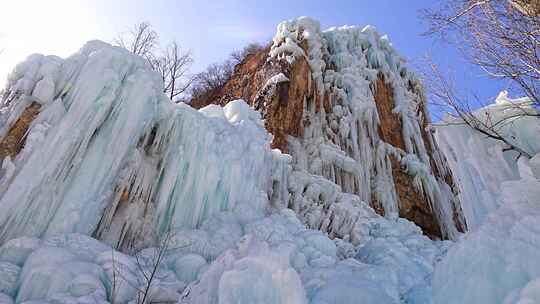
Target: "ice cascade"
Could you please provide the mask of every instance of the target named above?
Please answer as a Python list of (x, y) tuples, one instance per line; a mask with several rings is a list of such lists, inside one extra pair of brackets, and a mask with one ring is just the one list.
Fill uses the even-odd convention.
[[(184, 104), (173, 104), (162, 92), (162, 82), (143, 59), (99, 41), (88, 42), (77, 54), (65, 59), (33, 54), (11, 73), (2, 99), (0, 152), (3, 159), (0, 182), (0, 302), (5, 303), (239, 303), (326, 303), (335, 299), (341, 303), (356, 303), (360, 297), (367, 303), (400, 303), (401, 299), (429, 299), (434, 264), (447, 249), (450, 242), (434, 242), (423, 235), (418, 227), (405, 219), (388, 219), (378, 215), (356, 195), (345, 193), (335, 184), (319, 176), (292, 170), (291, 157), (270, 148), (270, 136), (264, 128), (259, 114), (239, 99), (223, 107), (210, 105), (198, 111)], [(332, 201), (333, 239), (321, 231), (308, 229), (287, 206), (291, 189), (302, 191), (308, 187), (313, 198)], [(344, 233), (351, 235), (346, 241), (338, 237)]]

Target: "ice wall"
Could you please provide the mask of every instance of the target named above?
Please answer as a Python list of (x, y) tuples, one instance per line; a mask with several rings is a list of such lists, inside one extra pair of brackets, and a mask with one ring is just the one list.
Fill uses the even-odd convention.
[[(540, 270), (536, 257), (540, 251), (538, 239), (540, 158), (536, 120), (514, 121), (504, 130), (518, 139), (535, 158), (512, 163), (514, 155), (501, 152), (505, 148), (458, 127), (437, 134), (455, 171), (474, 231), (454, 242), (429, 240), (414, 223), (396, 216), (397, 203), (389, 157), (396, 158), (427, 197), (450, 236), (453, 200), (448, 185), (432, 172), (445, 169), (442, 155), (427, 149), (430, 137), (422, 140), (421, 91), (404, 89), (417, 84), (384, 38), (377, 35), (372, 28), (341, 27), (322, 32), (313, 20), (302, 18), (280, 24), (271, 55), (291, 62), (305, 58), (310, 65), (315, 89), (320, 94), (331, 93), (336, 102), (329, 111), (321, 104), (305, 102), (305, 118), (311, 122), (301, 139), (291, 142), (293, 158), (270, 148), (271, 135), (264, 130), (260, 115), (239, 99), (223, 107), (209, 106), (197, 111), (185, 105), (174, 105), (161, 93), (162, 83), (142, 59), (101, 42), (90, 42), (69, 59), (37, 55), (31, 56), (11, 73), (0, 111), (0, 151), (4, 156), (0, 173), (0, 303), (136, 303), (147, 290), (147, 302), (194, 303), (368, 303), (518, 303), (538, 301)], [(377, 131), (381, 120), (373, 92), (380, 71), (395, 89), (395, 111), (403, 125), (401, 148), (388, 144)], [(379, 216), (365, 201), (375, 195), (388, 211), (386, 217)], [(147, 283), (163, 240), (167, 240), (166, 251), (151, 283)], [(522, 103), (501, 96), (492, 116), (506, 113), (509, 104)], [(30, 123), (22, 135), (13, 130), (17, 123)], [(461, 165), (460, 154), (464, 154), (477, 171)], [(486, 152), (497, 156), (497, 163), (485, 159)], [(291, 81), (278, 74), (274, 83)], [(6, 138), (18, 139), (16, 146), (6, 143)], [(39, 114), (26, 115), (30, 107)]]
[[(375, 214), (367, 205), (358, 205), (364, 212), (364, 237), (357, 248), (344, 241), (333, 241), (319, 231), (306, 229), (291, 210), (286, 209), (268, 214), (261, 212), (249, 219), (245, 218), (243, 210), (216, 213), (205, 221), (198, 229), (176, 229), (172, 232), (162, 263), (155, 267), (155, 257), (160, 248), (147, 248), (131, 256), (118, 252), (90, 237), (79, 234), (58, 235), (41, 238), (20, 238), (11, 240), (0, 246), (0, 299), (5, 303), (134, 303), (147, 291), (148, 302), (189, 303), (332, 303), (355, 304), (359, 299), (368, 304), (396, 304), (405, 301), (416, 303), (431, 303), (431, 277), (435, 263), (448, 248), (449, 242), (434, 242), (422, 235), (417, 227), (405, 220), (395, 223)], [(155, 276), (149, 285), (147, 279), (155, 268)]]
[(130, 55), (127, 51), (95, 41), (87, 44), (75, 55), (65, 60), (37, 55), (18, 65), (9, 78), (1, 116), (3, 134), (7, 134), (24, 108), (35, 101), (41, 105), (40, 113), (31, 124), (24, 138), (24, 149), (12, 159), (7, 156), (3, 161), (4, 174), (0, 182), (0, 205), (5, 212), (0, 212), (0, 241), (4, 242), (15, 237), (73, 233), (92, 234), (120, 248), (127, 248), (149, 242), (171, 227), (196, 227), (208, 216), (222, 210), (231, 210), (238, 204), (249, 204), (254, 208), (264, 208), (268, 189), (272, 189), (273, 168), (286, 168), (277, 163), (288, 161), (269, 149), (269, 136), (261, 125), (259, 116), (242, 101), (230, 103), (225, 109), (209, 107), (198, 112), (186, 105), (175, 105), (162, 94), (160, 80), (143, 59)]
[[(540, 264), (537, 259), (540, 249), (538, 222), (540, 221), (540, 176), (533, 176), (527, 160), (521, 159), (518, 179), (504, 181), (500, 184), (499, 197), (500, 205), (485, 215), (482, 222), (479, 226), (450, 249), (448, 253), (436, 267), (433, 285), (435, 303), (535, 303), (540, 302), (540, 295), (538, 289), (540, 278)], [(486, 174), (484, 170), (480, 175)]]

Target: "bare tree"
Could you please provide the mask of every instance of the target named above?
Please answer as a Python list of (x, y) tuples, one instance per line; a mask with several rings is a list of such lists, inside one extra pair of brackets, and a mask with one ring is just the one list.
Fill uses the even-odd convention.
[(114, 254), (115, 250), (111, 246), (111, 251), (112, 271), (112, 276), (111, 289), (109, 299), (110, 297), (111, 304), (116, 304), (117, 300), (117, 293), (119, 286), (117, 271), (116, 267)]
[(117, 38), (113, 40), (113, 44), (124, 48), (135, 54), (143, 57), (148, 58), (152, 57), (155, 50), (158, 46), (159, 37), (156, 31), (153, 30), (149, 22), (143, 22), (137, 24), (127, 31), (120, 34)]
[(189, 90), (191, 102), (205, 104), (224, 86), (231, 77), (234, 71), (235, 66), (243, 62), (247, 57), (256, 53), (264, 49), (264, 46), (258, 43), (250, 43), (240, 51), (235, 51), (230, 54), (226, 60), (220, 63), (215, 63), (210, 65), (203, 71), (194, 76), (191, 86)]
[(524, 14), (531, 16), (540, 16), (540, 0), (511, 0), (511, 4), (517, 9), (521, 11)]
[(193, 77), (188, 77), (188, 72), (193, 62), (193, 58), (191, 52), (183, 50), (175, 40), (162, 50), (159, 46), (159, 37), (148, 22), (143, 22), (136, 25), (128, 31), (119, 35), (112, 43), (124, 48), (135, 54), (143, 57), (147, 59), (153, 69), (160, 74), (164, 85), (163, 92), (173, 101), (177, 101), (180, 95), (184, 93), (193, 81)]
[(219, 64), (215, 63), (210, 65), (203, 71), (199, 73), (194, 77), (192, 86), (190, 90), (190, 93), (192, 100), (200, 98), (204, 98), (212, 95), (221, 89), (231, 77), (235, 66), (232, 60), (229, 59), (224, 62)]
[(114, 304), (117, 300), (116, 295), (121, 282), (124, 282), (136, 291), (136, 295), (135, 304), (148, 304), (169, 303), (162, 301), (157, 301), (153, 299), (152, 291), (153, 283), (164, 278), (159, 276), (159, 272), (169, 252), (172, 250), (180, 249), (182, 247), (170, 248), (170, 244), (173, 236), (173, 231), (169, 228), (159, 240), (155, 249), (150, 256), (143, 256), (140, 251), (135, 252), (133, 255), (135, 259), (135, 264), (137, 268), (137, 272), (143, 280), (141, 281), (133, 282), (128, 278), (124, 277), (121, 270), (117, 267), (114, 255), (114, 249), (112, 249), (112, 278), (110, 296), (111, 303)]
[(426, 34), (440, 37), (459, 48), (471, 63), (478, 66), (493, 78), (510, 80), (518, 91), (531, 99), (536, 107), (540, 106), (540, 17), (540, 0), (447, 0), (441, 8), (423, 11), (423, 16), (429, 23), (430, 28)]
[(443, 125), (457, 124), (466, 125), (489, 138), (502, 142), (505, 146), (504, 151), (508, 151), (512, 150), (517, 152), (518, 156), (525, 156), (531, 159), (532, 155), (513, 138), (505, 133), (505, 127), (509, 124), (524, 117), (532, 116), (537, 117), (539, 112), (530, 107), (530, 102), (513, 104), (511, 103), (507, 105), (513, 114), (502, 117), (494, 117), (489, 110), (474, 111), (473, 105), (482, 107), (486, 105), (477, 97), (474, 97), (474, 104), (469, 98), (460, 96), (452, 81), (447, 78), (440, 70), (437, 65), (428, 59), (427, 64), (429, 69), (425, 74), (424, 81), (429, 91), (430, 105), (443, 108), (449, 116), (455, 119), (443, 121), (436, 124)]
[(211, 89), (219, 87), (226, 83), (226, 82), (230, 77), (232, 73), (233, 67), (230, 62), (231, 61), (227, 61), (221, 64), (211, 64), (206, 70), (202, 72), (197, 75), (197, 81), (202, 84), (205, 88)]
[(154, 57), (149, 60), (153, 69), (159, 73), (163, 81), (164, 87), (164, 92), (168, 95), (170, 99), (174, 101), (177, 96), (185, 92), (191, 84), (193, 80), (193, 77), (188, 77), (187, 73), (193, 61), (192, 55), (189, 51), (183, 52), (179, 45), (175, 42), (172, 42), (162, 53)]
[(251, 43), (246, 46), (240, 51), (235, 51), (231, 53), (230, 58), (233, 62), (234, 64), (238, 64), (242, 62), (247, 56), (255, 54), (264, 48), (265, 47), (258, 43)]
[(432, 61), (428, 61), (429, 71), (427, 79), (431, 103), (447, 107), (454, 116), (458, 117), (460, 121), (488, 137), (502, 142), (507, 146), (506, 150), (515, 150), (521, 155), (531, 156), (511, 138), (502, 131), (503, 127), (510, 122), (525, 117), (540, 117), (539, 112), (534, 109), (540, 109), (540, 17), (540, 0), (446, 0), (438, 9), (422, 11), (423, 17), (429, 22), (429, 29), (425, 34), (437, 37), (460, 50), (466, 59), (486, 72), (487, 76), (497, 79), (508, 80), (511, 88), (517, 93), (529, 97), (530, 101), (527, 105), (521, 104), (509, 104), (515, 114), (495, 121), (487, 111), (481, 119), (473, 112), (474, 106), (484, 104), (477, 98), (472, 99), (459, 97), (453, 85)]
[(151, 258), (149, 267), (144, 267), (140, 257), (139, 252), (135, 254), (136, 263), (139, 270), (144, 279), (143, 285), (142, 289), (138, 289), (137, 304), (156, 303), (151, 301), (150, 297), (150, 293), (153, 282), (157, 279), (159, 279), (158, 272), (169, 250), (169, 246), (171, 241), (172, 234), (170, 230), (168, 230), (164, 237), (160, 240), (157, 248), (153, 253)]

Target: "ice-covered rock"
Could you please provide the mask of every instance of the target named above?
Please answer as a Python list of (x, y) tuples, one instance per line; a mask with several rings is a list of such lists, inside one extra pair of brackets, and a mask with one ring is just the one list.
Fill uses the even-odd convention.
[[(389, 237), (397, 238), (391, 245), (401, 249), (411, 241), (426, 252), (438, 251), (440, 246), (421, 235), (421, 230), (407, 220), (381, 217), (356, 195), (342, 192), (338, 184), (303, 170), (291, 170), (291, 157), (271, 148), (271, 135), (264, 129), (261, 115), (241, 100), (230, 102), (224, 107), (211, 105), (198, 111), (184, 104), (175, 105), (162, 94), (160, 81), (143, 60), (121, 49), (95, 41), (87, 44), (76, 54), (64, 60), (54, 57), (32, 56), (11, 74), (0, 117), (4, 138), (9, 137), (13, 125), (23, 117), (27, 135), (20, 137), (24, 145), (5, 158), (0, 186), (0, 288), (2, 301), (22, 303), (134, 303), (140, 301), (195, 303), (316, 303), (353, 301), (362, 297), (367, 302), (385, 301), (393, 304), (408, 293), (409, 287), (401, 277), (426, 276), (426, 270), (419, 267), (406, 271), (390, 269), (398, 262), (432, 265), (433, 260), (429, 254), (400, 255), (382, 260), (365, 257), (374, 243)], [(325, 153), (345, 168), (355, 162), (329, 144)], [(324, 225), (320, 230), (309, 230), (297, 216), (311, 219), (310, 226)], [(279, 74), (270, 85), (280, 85), (293, 81)], [(23, 116), (31, 104), (37, 104), (34, 115)], [(430, 282), (423, 281), (422, 290), (429, 289)]]
[[(519, 153), (515, 151), (506, 151), (508, 147), (500, 141), (488, 137), (464, 124), (460, 124), (460, 119), (448, 117), (446, 121), (437, 124), (435, 135), (438, 142), (447, 157), (451, 170), (459, 181), (460, 190), (459, 194), (463, 209), (469, 228), (474, 229), (480, 226), (487, 215), (502, 205), (501, 184), (506, 181), (521, 179), (517, 160)], [(488, 125), (494, 125), (497, 132), (532, 156), (527, 165), (534, 175), (538, 175), (538, 157), (534, 156), (540, 152), (540, 143), (538, 139), (540, 132), (540, 123), (535, 115), (522, 115), (537, 113), (527, 98), (510, 99), (508, 93), (503, 91), (499, 95), (494, 103), (477, 110), (473, 114), (480, 120), (489, 120)]]
[[(436, 268), (433, 288), (435, 297), (435, 303), (503, 303), (504, 298), (513, 298), (513, 294), (521, 289), (526, 294), (527, 285), (535, 286), (534, 280), (538, 280), (540, 276), (540, 264), (538, 257), (540, 250), (540, 230), (538, 224), (540, 220), (540, 180), (521, 180), (502, 182), (502, 205), (497, 209), (486, 216), (481, 226), (458, 242)], [(509, 303), (523, 303), (510, 301)], [(524, 294), (523, 298), (529, 297)]]
[(435, 238), (456, 238), (460, 231), (465, 231), (466, 227), (456, 194), (457, 190), (445, 160), (426, 127), (429, 119), (421, 84), (393, 48), (387, 37), (379, 35), (373, 27), (343, 26), (322, 31), (318, 21), (305, 17), (279, 23), (271, 47), (250, 56), (237, 66), (231, 78), (220, 91), (219, 95), (207, 100), (195, 99), (192, 104), (198, 108), (210, 103), (224, 104), (240, 97), (262, 113), (267, 130), (273, 134), (272, 146), (291, 154), (293, 161), (293, 178), (301, 175), (321, 176), (324, 181), (305, 185), (306, 178), (302, 177), (303, 189), (291, 180), (293, 194), (289, 204), (310, 227), (321, 229), (344, 238), (348, 232), (325, 230), (332, 227), (324, 223), (331, 215), (324, 212), (337, 203), (334, 198), (317, 200), (316, 193), (325, 194), (324, 180), (333, 183), (345, 192), (355, 194), (390, 219), (400, 216), (413, 221), (423, 229), (425, 233)]

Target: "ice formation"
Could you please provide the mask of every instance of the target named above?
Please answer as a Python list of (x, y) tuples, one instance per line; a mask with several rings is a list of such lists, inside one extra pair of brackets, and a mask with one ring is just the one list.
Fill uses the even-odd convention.
[[(308, 110), (312, 124), (290, 156), (270, 147), (272, 136), (265, 130), (261, 115), (239, 99), (224, 106), (210, 105), (197, 111), (185, 104), (173, 104), (162, 92), (162, 82), (143, 59), (99, 41), (88, 42), (78, 53), (66, 59), (33, 54), (10, 74), (0, 110), (0, 153), (3, 158), (0, 180), (0, 303), (318, 303), (489, 303), (493, 302), (524, 303), (537, 301), (540, 272), (535, 256), (540, 252), (537, 227), (540, 156), (514, 164), (506, 159), (514, 178), (498, 178), (501, 198), (497, 208), (487, 208), (481, 219), (472, 211), (476, 193), (494, 187), (477, 184), (469, 192), (466, 167), (460, 167), (460, 152), (478, 164), (479, 175), (487, 172), (502, 175), (500, 166), (489, 172), (474, 151), (459, 151), (450, 163), (458, 176), (462, 199), (469, 203), (467, 217), (477, 224), (474, 231), (455, 242), (430, 240), (416, 224), (397, 216), (397, 203), (387, 156), (392, 155), (414, 176), (415, 184), (429, 196), (448, 236), (459, 238), (449, 212), (455, 202), (447, 185), (432, 174), (433, 166), (446, 170), (437, 151), (427, 152), (417, 111), (423, 96), (411, 94), (404, 86), (417, 84), (384, 37), (380, 37), (372, 28), (343, 27), (321, 32), (317, 22), (304, 18), (280, 24), (271, 54), (291, 62), (304, 55), (308, 59), (316, 90), (332, 92), (343, 101), (329, 113)], [(376, 131), (379, 117), (371, 90), (377, 71), (382, 71), (386, 80), (395, 83), (396, 111), (403, 122), (404, 150), (383, 142)], [(518, 132), (536, 153), (531, 130), (513, 124), (508, 131)], [(386, 216), (379, 216), (368, 203), (372, 193), (385, 205)], [(290, 79), (279, 73), (266, 84), (268, 90)], [(463, 140), (472, 134), (456, 127), (451, 140)], [(453, 144), (447, 140), (443, 145), (449, 158)], [(299, 32), (307, 42), (307, 54), (298, 39)], [(476, 139), (487, 150), (492, 143)], [(377, 170), (379, 180), (373, 181), (371, 170)], [(364, 54), (355, 58), (348, 48)], [(336, 68), (324, 69), (328, 62)], [(474, 289), (481, 281), (483, 289)]]
[[(282, 60), (293, 63), (300, 58), (305, 58), (309, 64), (316, 92), (314, 100), (304, 100), (304, 127), (302, 137), (288, 137), (290, 150), (296, 170), (323, 177), (339, 186), (344, 192), (357, 194), (363, 202), (376, 202), (382, 206), (385, 216), (391, 219), (400, 216), (400, 201), (395, 183), (395, 170), (402, 166), (413, 181), (415, 190), (424, 201), (415, 204), (425, 204), (424, 208), (435, 215), (437, 226), (430, 233), (452, 239), (456, 238), (464, 226), (458, 200), (444, 177), (448, 169), (433, 141), (430, 134), (423, 134), (424, 123), (429, 121), (427, 117), (423, 117), (425, 102), (421, 86), (413, 73), (408, 70), (403, 59), (396, 53), (386, 36), (381, 36), (370, 26), (363, 28), (347, 26), (321, 31), (319, 23), (313, 19), (303, 17), (284, 22), (279, 25), (269, 56), (273, 59)], [(324, 226), (325, 217), (321, 215), (309, 192), (305, 197), (296, 191), (292, 192), (297, 196), (292, 205), (296, 211), (303, 209), (310, 227)], [(391, 118), (399, 121), (398, 130), (389, 130), (398, 133), (397, 140), (385, 137), (379, 130), (382, 123), (380, 115), (396, 115)], [(377, 100), (376, 91), (384, 89), (376, 86), (390, 86), (389, 100)], [(393, 103), (389, 113), (381, 113), (382, 102)], [(323, 199), (322, 204), (332, 205), (333, 199)], [(319, 216), (319, 222), (313, 222)]]
[(475, 111), (474, 115), (482, 120), (489, 119), (497, 126), (498, 131), (534, 157), (530, 159), (514, 151), (506, 151), (506, 145), (499, 141), (488, 138), (481, 133), (459, 123), (459, 119), (448, 119), (436, 126), (436, 137), (448, 158), (452, 171), (458, 179), (462, 204), (471, 231), (452, 247), (436, 269), (433, 285), (435, 303), (540, 303), (539, 285), (540, 273), (540, 265), (538, 257), (540, 253), (540, 230), (538, 224), (540, 220), (540, 144), (538, 140), (540, 133), (540, 123), (537, 117), (520, 115), (526, 113), (532, 114), (537, 113), (527, 98), (509, 99), (506, 92), (501, 92), (495, 103)]
[[(3, 117), (5, 130), (25, 106), (36, 101), (42, 104), (40, 114), (28, 129), (24, 149), (13, 159), (9, 174), (4, 177), (0, 204), (11, 211), (0, 215), (0, 239), (4, 241), (21, 236), (40, 236), (61, 233), (93, 234), (121, 248), (148, 241), (168, 227), (196, 227), (207, 217), (219, 211), (232, 209), (237, 204), (249, 203), (254, 208), (262, 208), (263, 192), (272, 181), (270, 168), (281, 168), (270, 164), (284, 160), (267, 148), (267, 135), (258, 120), (257, 114), (240, 101), (228, 105), (224, 109), (207, 108), (198, 113), (184, 104), (174, 105), (159, 93), (160, 83), (153, 73), (149, 73), (144, 60), (128, 55), (124, 51), (106, 46), (99, 42), (90, 42), (79, 53), (60, 63), (56, 58), (34, 56), (18, 66), (10, 76), (10, 88), (6, 96)], [(42, 84), (44, 80), (53, 86), (47, 90)], [(52, 92), (46, 100), (43, 91)]]
[[(31, 105), (39, 104), (39, 112), (28, 124), (19, 151), (6, 149), (1, 183), (0, 204), (4, 212), (0, 213), (0, 293), (2, 301), (21, 303), (68, 303), (145, 302), (216, 303), (327, 303), (339, 294), (339, 303), (354, 303), (360, 296), (373, 303), (396, 303), (410, 295), (429, 295), (429, 279), (437, 256), (446, 250), (447, 243), (431, 242), (414, 224), (402, 219), (386, 219), (378, 215), (355, 195), (342, 193), (337, 185), (316, 176), (291, 172), (291, 157), (269, 147), (270, 136), (263, 128), (260, 115), (239, 99), (222, 107), (212, 105), (197, 111), (184, 104), (174, 104), (161, 93), (161, 82), (142, 59), (98, 41), (92, 41), (69, 59), (35, 55), (19, 65), (10, 76), (2, 108), (2, 134), (9, 139)], [(333, 231), (351, 235), (353, 243), (329, 237), (320, 231), (307, 229), (287, 207), (289, 188), (305, 189), (315, 197), (333, 200)], [(155, 263), (164, 237), (167, 241), (167, 251), (157, 268)], [(413, 265), (412, 269), (390, 267), (406, 263)], [(349, 222), (351, 213), (357, 222)], [(356, 254), (360, 245), (363, 254)]]

